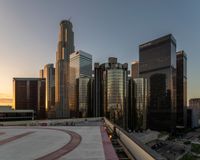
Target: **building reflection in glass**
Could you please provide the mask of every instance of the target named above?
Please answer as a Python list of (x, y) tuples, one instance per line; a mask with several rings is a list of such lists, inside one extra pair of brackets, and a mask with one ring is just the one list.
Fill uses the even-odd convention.
[(86, 101), (88, 101), (88, 94), (87, 93), (89, 80), (91, 79), (92, 75), (92, 55), (89, 54), (83, 51), (79, 50), (80, 51), (75, 52), (70, 55), (70, 80), (69, 99), (70, 117), (87, 117), (88, 106), (88, 102), (86, 104)]
[(187, 56), (185, 52), (184, 51), (181, 51), (177, 52), (177, 86), (177, 126), (184, 127), (186, 128), (187, 124)]
[(151, 129), (157, 130), (174, 131), (176, 124), (176, 41), (173, 36), (170, 34), (160, 38), (150, 41), (139, 46), (139, 76), (147, 79), (149, 88), (148, 89), (149, 94), (148, 113), (148, 127)]
[(98, 107), (102, 107), (105, 116), (115, 123), (123, 127), (125, 127), (125, 115), (127, 107), (128, 81), (128, 64), (121, 64), (117, 62), (117, 58), (111, 57), (108, 59), (108, 63), (105, 63), (100, 65), (96, 63), (95, 66), (95, 74), (94, 72), (95, 78), (94, 76), (95, 81), (95, 96), (98, 98), (95, 98), (96, 102), (94, 103), (97, 110), (101, 111), (102, 110)]
[(137, 130), (145, 130), (147, 126), (146, 127), (147, 119), (147, 94), (147, 79), (143, 78), (135, 78), (134, 80), (133, 78), (134, 84), (134, 96), (135, 102), (134, 116), (134, 129)]

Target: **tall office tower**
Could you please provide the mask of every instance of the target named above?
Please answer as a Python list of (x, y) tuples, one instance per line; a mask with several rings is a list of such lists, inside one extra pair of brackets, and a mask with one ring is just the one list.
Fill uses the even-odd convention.
[(187, 126), (187, 56), (185, 52), (184, 51), (180, 51), (178, 52), (177, 53), (177, 83), (176, 81), (177, 87), (177, 125), (186, 128)]
[(134, 80), (134, 78), (139, 78), (139, 61), (133, 61), (131, 65), (131, 76)]
[(78, 117), (83, 118), (84, 118), (88, 117), (89, 113), (88, 113), (90, 105), (89, 106), (90, 101), (89, 96), (89, 83), (91, 78), (87, 77), (81, 77), (77, 79), (77, 99), (78, 113)]
[(46, 82), (46, 93), (45, 104), (45, 108), (47, 113), (47, 117), (49, 118), (53, 118), (55, 115), (55, 110), (54, 112), (55, 106), (55, 71), (54, 64), (48, 64), (44, 66), (43, 78), (45, 78)]
[(74, 52), (74, 34), (72, 28), (72, 24), (71, 22), (67, 20), (64, 20), (60, 22), (60, 28), (58, 42), (57, 50), (56, 55), (56, 60), (55, 79), (55, 102), (56, 118), (66, 118), (70, 116), (69, 111), (69, 101), (68, 97), (69, 85), (69, 58), (70, 54)]
[(35, 114), (37, 119), (43, 119), (46, 117), (45, 114), (45, 79), (39, 78), (13, 78), (13, 96), (14, 104), (13, 104), (15, 109), (32, 110), (34, 110)]
[(126, 129), (129, 130), (133, 131), (134, 129), (134, 120), (135, 116), (134, 118), (135, 114), (134, 116), (135, 112), (135, 105), (136, 105), (134, 93), (135, 92), (134, 89), (134, 82), (132, 78), (133, 77), (128, 77), (128, 115), (127, 113), (128, 124)]
[(134, 83), (134, 98), (135, 102), (134, 115), (134, 129), (137, 130), (145, 130), (147, 127), (147, 104), (148, 92), (147, 83), (147, 79), (143, 78), (135, 78), (133, 79)]
[(103, 76), (102, 78), (103, 74), (103, 70), (99, 63), (95, 63), (94, 66), (94, 78), (92, 84), (93, 89), (92, 92), (94, 96), (93, 97), (94, 101), (93, 102), (92, 112), (94, 117), (103, 117), (104, 115), (104, 107), (102, 106), (103, 102), (103, 87), (102, 82)]
[(143, 44), (139, 46), (139, 76), (147, 79), (148, 83), (149, 98), (148, 109), (148, 126), (150, 129), (159, 130), (174, 131), (176, 124), (176, 41), (173, 36), (170, 34)]
[(125, 118), (127, 113), (128, 106), (127, 105), (128, 101), (127, 96), (128, 98), (128, 65), (127, 63), (123, 64), (121, 64), (117, 62), (117, 58), (111, 57), (108, 60), (108, 62), (100, 65), (97, 62), (95, 65), (94, 77), (95, 91), (95, 97), (96, 95), (95, 102), (95, 107), (98, 113), (99, 110), (101, 115), (101, 108), (103, 107), (104, 116), (105, 116), (115, 123), (125, 128), (127, 127), (127, 122)]
[[(94, 108), (95, 104), (94, 101), (95, 103), (94, 97), (95, 99), (95, 95), (94, 88), (95, 90), (94, 85), (94, 76), (92, 73), (92, 76), (89, 81), (88, 86), (88, 117), (96, 117), (95, 110), (95, 106)], [(100, 117), (99, 115), (98, 117)]]
[(89, 54), (80, 50), (80, 51), (75, 52), (70, 55), (70, 79), (69, 106), (71, 117), (87, 117), (88, 105), (88, 85), (89, 81), (92, 76), (92, 55)]

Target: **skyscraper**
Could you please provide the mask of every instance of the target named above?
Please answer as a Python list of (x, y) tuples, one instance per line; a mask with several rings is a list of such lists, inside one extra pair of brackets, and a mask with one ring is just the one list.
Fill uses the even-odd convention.
[(72, 117), (78, 117), (76, 116), (83, 117), (87, 117), (88, 103), (88, 85), (89, 81), (92, 76), (92, 55), (89, 54), (80, 50), (76, 52), (75, 52), (70, 55), (70, 89), (69, 98), (70, 96), (69, 103), (71, 105), (69, 105), (71, 116)]
[(173, 36), (170, 34), (160, 38), (150, 41), (139, 46), (139, 73), (140, 77), (146, 78), (148, 82), (149, 99), (148, 108), (148, 127), (155, 130), (160, 130), (173, 131), (176, 125), (176, 41)]
[(128, 103), (128, 65), (127, 63), (123, 64), (121, 64), (117, 62), (117, 58), (111, 57), (108, 60), (108, 62), (100, 65), (96, 63), (95, 66), (94, 80), (95, 94), (96, 98), (95, 99), (95, 105), (96, 111), (101, 111), (103, 109), (104, 116), (108, 118), (115, 123), (125, 128), (126, 128), (127, 123), (126, 118)]
[(70, 54), (74, 52), (74, 33), (72, 29), (72, 23), (68, 20), (64, 20), (60, 22), (60, 28), (58, 42), (57, 50), (56, 55), (56, 60), (55, 79), (55, 103), (56, 117), (59, 118), (66, 118), (70, 116), (69, 111), (69, 101), (68, 97), (69, 85), (69, 58)]
[(92, 88), (93, 88), (92, 92), (94, 96), (93, 97), (93, 102), (91, 106), (92, 106), (92, 115), (95, 117), (100, 117), (104, 116), (104, 107), (102, 106), (103, 102), (103, 86), (102, 82), (103, 76), (102, 78), (103, 74), (103, 69), (101, 68), (99, 63), (95, 63), (94, 66), (94, 79), (92, 81)]
[(55, 115), (55, 110), (54, 112), (55, 106), (55, 71), (54, 64), (48, 64), (44, 66), (43, 73), (43, 77), (39, 77), (41, 78), (45, 78), (46, 82), (46, 92), (45, 103), (45, 107), (47, 114), (48, 118), (53, 117), (51, 116), (50, 115), (51, 112), (52, 114), (53, 110)]
[(131, 76), (134, 80), (134, 78), (139, 78), (139, 61), (133, 61), (131, 65)]
[(178, 52), (177, 53), (177, 80), (176, 85), (177, 83), (177, 125), (179, 126), (186, 127), (187, 125), (187, 91), (187, 57), (185, 52), (184, 51), (180, 51)]
[(45, 79), (39, 78), (13, 78), (13, 96), (14, 104), (13, 104), (15, 109), (30, 110), (34, 110), (36, 118), (40, 119), (44, 119), (46, 117), (45, 114)]
[(138, 130), (143, 129), (144, 131), (147, 127), (147, 100), (148, 96), (147, 85), (147, 79), (143, 78), (135, 78), (133, 79), (134, 83), (134, 94), (133, 94), (135, 102), (134, 109), (133, 120), (134, 118), (134, 129)]

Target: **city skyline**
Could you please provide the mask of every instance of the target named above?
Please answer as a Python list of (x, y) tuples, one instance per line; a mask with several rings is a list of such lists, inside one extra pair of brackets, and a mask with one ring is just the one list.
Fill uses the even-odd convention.
[[(96, 14), (94, 10), (88, 11), (84, 11), (87, 7), (83, 2), (79, 1), (74, 2), (70, 1), (61, 1), (55, 5), (52, 0), (46, 7), (46, 3), (32, 2), (29, 4), (23, 0), (20, 5), (15, 2), (11, 3), (13, 1), (0, 1), (0, 9), (2, 13), (0, 19), (3, 22), (0, 31), (1, 35), (0, 40), (1, 44), (3, 44), (0, 48), (0, 56), (4, 58), (0, 58), (0, 73), (1, 77), (0, 82), (0, 105), (9, 102), (12, 96), (12, 91), (13, 87), (12, 82), (12, 77), (39, 77), (38, 73), (39, 69), (43, 68), (44, 64), (55, 62), (56, 47), (58, 38), (57, 34), (58, 30), (58, 22), (64, 18), (71, 18), (73, 24), (75, 35), (75, 44), (76, 50), (80, 49), (92, 54), (94, 58), (92, 63), (105, 61), (108, 57), (113, 56), (118, 58), (120, 62), (129, 63), (129, 70), (131, 61), (138, 60), (139, 48), (139, 44), (159, 37), (172, 32), (177, 41), (177, 50), (184, 49), (188, 55), (188, 100), (191, 98), (199, 97), (200, 93), (198, 89), (198, 81), (200, 78), (198, 74), (198, 64), (197, 60), (200, 58), (198, 54), (199, 46), (194, 42), (197, 42), (200, 36), (197, 29), (200, 25), (197, 21), (197, 9), (194, 3), (181, 3), (184, 9), (194, 6), (192, 13), (185, 14), (185, 16), (194, 16), (190, 20), (186, 19), (181, 19), (183, 15), (176, 14), (175, 18), (171, 17), (177, 6), (178, 8), (178, 2), (170, 3), (167, 4), (172, 7), (169, 16), (166, 15), (168, 10), (159, 9), (158, 7), (164, 7), (164, 5), (157, 1), (158, 4), (154, 7), (158, 9), (148, 16), (144, 14), (140, 15), (134, 10), (134, 3), (130, 1), (124, 4), (123, 2), (118, 1), (114, 6), (115, 9), (109, 11), (113, 3), (87, 1), (90, 6), (96, 7), (95, 6), (105, 7), (105, 12), (102, 16), (98, 8)], [(85, 14), (76, 15), (71, 9), (67, 12), (64, 11), (63, 4), (76, 7)], [(35, 16), (30, 4), (33, 4), (33, 8), (39, 7), (39, 14), (42, 14), (41, 18)], [(56, 12), (51, 20), (46, 14), (50, 12), (50, 8), (55, 6)], [(9, 34), (10, 24), (16, 21), (15, 26), (14, 33)], [(117, 16), (119, 16), (118, 22), (120, 19), (124, 25), (115, 26), (117, 23)], [(182, 28), (177, 28), (185, 24), (184, 28), (190, 27), (192, 31), (187, 31)], [(169, 22), (170, 18), (175, 26), (167, 26), (167, 22)], [(153, 3), (157, 2), (153, 1), (148, 11), (153, 11)], [(105, 22), (111, 22), (106, 25), (102, 24), (104, 21), (103, 17), (106, 17)], [(142, 22), (141, 19), (146, 20), (152, 20), (152, 23), (146, 22)], [(20, 7), (25, 7), (27, 10), (20, 11)], [(167, 16), (166, 21), (160, 20), (158, 19), (163, 19), (163, 16)], [(141, 7), (144, 2), (135, 3)], [(93, 21), (96, 15), (100, 20)], [(47, 20), (47, 26), (45, 26), (44, 20)], [(137, 16), (130, 17), (136, 12)], [(120, 11), (119, 15), (118, 15), (117, 11), (117, 7)], [(95, 13), (93, 16), (89, 13)], [(161, 25), (162, 21), (166, 23)], [(122, 8), (118, 7), (123, 4)], [(121, 15), (122, 11), (126, 12)], [(133, 9), (129, 8), (129, 4)], [(87, 26), (84, 22), (88, 22)], [(30, 13), (27, 12), (30, 8)], [(28, 15), (24, 16), (26, 12)], [(157, 16), (159, 12), (161, 15)], [(28, 27), (33, 25), (35, 27)], [(42, 30), (44, 33), (40, 34)], [(91, 24), (90, 28), (87, 27)], [(8, 46), (12, 43), (11, 47)], [(152, 18), (158, 16), (154, 19)]]

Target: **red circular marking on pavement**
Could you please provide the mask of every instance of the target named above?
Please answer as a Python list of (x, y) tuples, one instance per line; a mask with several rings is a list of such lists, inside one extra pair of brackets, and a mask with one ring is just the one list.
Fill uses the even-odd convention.
[(21, 134), (11, 137), (10, 137), (6, 139), (0, 140), (0, 145), (3, 145), (16, 140), (26, 136), (35, 132), (27, 132), (22, 134)]
[(74, 149), (80, 144), (81, 140), (81, 136), (75, 132), (67, 130), (62, 129), (50, 128), (46, 128), (44, 129), (56, 130), (64, 132), (70, 135), (71, 136), (71, 140), (67, 144), (53, 152), (50, 153), (44, 156), (38, 158), (35, 160), (55, 160), (59, 158), (68, 153)]
[(5, 134), (5, 132), (0, 132), (0, 136), (1, 135)]
[[(34, 160), (56, 160), (61, 157), (75, 149), (80, 143), (82, 138), (81, 137), (78, 133), (71, 131), (63, 129), (55, 128), (39, 127), (35, 127), (31, 128), (27, 128), (27, 129), (44, 129), (60, 131), (70, 135), (71, 137), (70, 141), (62, 147), (54, 151), (43, 156), (36, 159)], [(10, 128), (4, 127), (4, 129), (26, 129), (26, 128), (20, 127), (14, 127)]]

